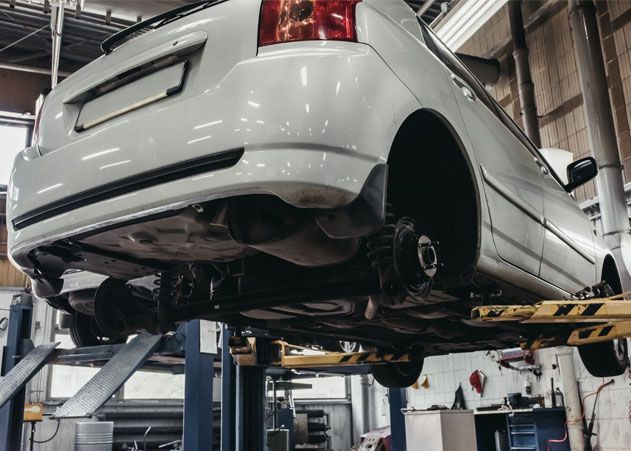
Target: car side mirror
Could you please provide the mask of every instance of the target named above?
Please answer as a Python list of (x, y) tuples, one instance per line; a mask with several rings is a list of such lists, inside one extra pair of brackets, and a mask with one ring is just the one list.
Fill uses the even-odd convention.
[(598, 168), (596, 160), (592, 157), (587, 157), (575, 161), (567, 166), (567, 176), (568, 182), (565, 186), (565, 190), (569, 193), (578, 187), (593, 179), (598, 173)]

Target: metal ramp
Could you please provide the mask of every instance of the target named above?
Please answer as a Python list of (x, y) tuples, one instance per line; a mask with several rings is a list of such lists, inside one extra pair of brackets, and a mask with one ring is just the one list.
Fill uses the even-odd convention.
[(90, 417), (106, 402), (110, 399), (113, 395), (133, 374), (146, 361), (157, 351), (163, 336), (143, 334), (135, 337), (126, 344), (105, 364), (101, 370), (72, 397), (59, 407), (53, 415), (55, 419), (70, 418), (83, 418)]
[(56, 351), (56, 347), (60, 344), (58, 342), (41, 345), (36, 347), (17, 363), (5, 376), (0, 378), (0, 407), (4, 406), (9, 400), (19, 392), (38, 371), (55, 357)]

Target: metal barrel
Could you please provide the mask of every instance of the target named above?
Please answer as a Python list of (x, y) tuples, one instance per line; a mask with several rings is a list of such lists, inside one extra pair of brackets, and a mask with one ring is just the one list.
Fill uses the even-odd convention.
[(113, 440), (114, 422), (77, 422), (75, 430), (75, 451), (112, 451), (113, 445)]

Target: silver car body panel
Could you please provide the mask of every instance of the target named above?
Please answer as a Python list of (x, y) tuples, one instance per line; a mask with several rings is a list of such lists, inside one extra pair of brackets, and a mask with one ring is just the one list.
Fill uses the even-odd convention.
[[(260, 1), (230, 0), (132, 39), (64, 80), (49, 96), (42, 111), (42, 125), (37, 143), (16, 157), (9, 188), (8, 221), (10, 229), (9, 246), (13, 258), (54, 241), (196, 203), (238, 195), (268, 193), (300, 208), (337, 208), (347, 205), (359, 194), (374, 166), (385, 163), (398, 129), (408, 116), (422, 108), (433, 112), (452, 129), (473, 174), (479, 208), (478, 272), (543, 296), (565, 296), (599, 280), (604, 258), (609, 254), (586, 217), (555, 179), (541, 169), (545, 164), (513, 134), (429, 48), (413, 11), (401, 0), (366, 0), (356, 5), (358, 43), (327, 41), (298, 42), (257, 48), (257, 36)], [(79, 132), (76, 128), (82, 107), (90, 99), (91, 93), (129, 71), (173, 56), (187, 61), (186, 79), (182, 91), (130, 109)], [(234, 166), (145, 188), (76, 208), (16, 230), (13, 219), (61, 200), (124, 178), (233, 149), (243, 149), (243, 155)], [(124, 99), (124, 91), (113, 91), (108, 101), (122, 109), (147, 97)]]

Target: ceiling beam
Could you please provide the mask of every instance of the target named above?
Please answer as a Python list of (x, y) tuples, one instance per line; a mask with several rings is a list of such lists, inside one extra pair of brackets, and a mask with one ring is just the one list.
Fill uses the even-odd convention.
[[(38, 67), (7, 63), (0, 62), (0, 69), (10, 70), (15, 71), (32, 73), (46, 75), (51, 75), (51, 69)], [(70, 72), (58, 71), (58, 77), (66, 77), (70, 75)]]
[(468, 40), (506, 4), (509, 0), (462, 0), (457, 3), (455, 8), (446, 15), (435, 28), (436, 33), (441, 40), (454, 51), (457, 50)]

